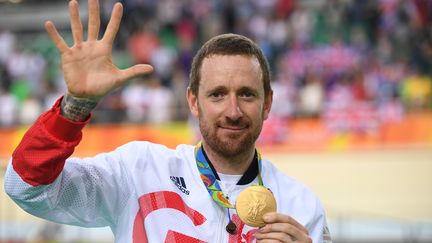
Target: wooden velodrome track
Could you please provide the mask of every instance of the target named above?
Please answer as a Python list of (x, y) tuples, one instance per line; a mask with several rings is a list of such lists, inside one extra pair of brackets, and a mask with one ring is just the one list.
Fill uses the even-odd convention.
[(326, 208), (329, 218), (334, 218), (342, 215), (346, 217), (375, 218), (384, 218), (409, 221), (432, 220), (432, 148), (404, 148), (406, 149), (377, 150), (342, 152), (332, 152), (308, 154), (293, 153), (289, 154), (273, 154), (268, 156), (282, 170), (308, 185), (320, 197)]

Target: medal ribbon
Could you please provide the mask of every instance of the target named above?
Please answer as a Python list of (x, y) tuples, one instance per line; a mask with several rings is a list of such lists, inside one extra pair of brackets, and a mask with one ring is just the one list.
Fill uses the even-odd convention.
[[(195, 157), (197, 166), (202, 180), (207, 189), (208, 192), (214, 201), (220, 206), (224, 208), (235, 208), (229, 201), (226, 195), (223, 193), (221, 188), (204, 154), (202, 143), (200, 141), (195, 149)], [(263, 185), (262, 179), (260, 174), (262, 161), (261, 160), (261, 156), (259, 152), (257, 152), (258, 162), (258, 172), (257, 176), (259, 185)]]

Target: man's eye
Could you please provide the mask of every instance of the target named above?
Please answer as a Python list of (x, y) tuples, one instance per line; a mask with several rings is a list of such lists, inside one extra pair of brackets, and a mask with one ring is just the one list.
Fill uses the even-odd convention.
[(252, 92), (245, 92), (240, 95), (247, 98), (255, 97), (255, 94)]
[(209, 95), (209, 96), (213, 98), (220, 98), (224, 95), (220, 92), (214, 92)]

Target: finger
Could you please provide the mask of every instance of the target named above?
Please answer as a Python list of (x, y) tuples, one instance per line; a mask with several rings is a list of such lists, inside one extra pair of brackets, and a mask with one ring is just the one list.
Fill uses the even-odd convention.
[(255, 242), (260, 243), (281, 243), (281, 241), (277, 240), (269, 239), (266, 239), (262, 240), (258, 240)]
[(279, 240), (269, 239), (263, 238), (263, 235), (261, 234), (256, 233), (254, 234), (255, 240), (254, 242), (259, 243), (280, 243), (280, 241)]
[(293, 238), (288, 235), (281, 232), (271, 232), (269, 233), (256, 233), (255, 236), (256, 240), (257, 238), (257, 242), (280, 242), (287, 243), (296, 242), (296, 239)]
[(45, 25), (45, 28), (52, 41), (53, 41), (60, 53), (64, 53), (68, 48), (68, 46), (62, 37), (58, 32), (54, 25), (51, 21), (46, 21), (44, 27)]
[(89, 14), (88, 27), (88, 40), (96, 40), (98, 37), (98, 35), (100, 27), (100, 13), (99, 4), (98, 0), (89, 0), (88, 3)]
[(118, 31), (120, 24), (123, 12), (123, 7), (121, 3), (116, 3), (113, 8), (111, 15), (111, 17), (109, 22), (105, 33), (102, 39), (103, 41), (107, 41), (111, 43), (113, 42), (116, 35)]
[(260, 242), (273, 242), (292, 243), (313, 243), (312, 239), (309, 237), (304, 237), (298, 238), (285, 234), (281, 232), (270, 232), (272, 233), (268, 233), (262, 234), (264, 233), (255, 234), (255, 238)]
[(81, 43), (83, 40), (83, 27), (80, 19), (78, 2), (75, 0), (73, 0), (69, 2), (69, 10), (70, 18), (72, 33), (75, 45), (76, 44)]
[(153, 67), (151, 65), (143, 64), (139, 64), (132, 67), (120, 71), (120, 82), (124, 82), (130, 79), (139, 75), (147, 74), (153, 71)]
[[(282, 233), (283, 235), (287, 235), (291, 238), (297, 240), (301, 242), (309, 242), (309, 237), (307, 233), (306, 233), (296, 226), (288, 223), (275, 223), (271, 224), (268, 224), (259, 230), (258, 233), (268, 234), (269, 233)], [(279, 238), (277, 239), (281, 239), (283, 238)]]
[(305, 233), (305, 234), (309, 234), (307, 228), (302, 225), (297, 221), (293, 218), (287, 215), (273, 212), (272, 213), (268, 213), (263, 216), (264, 223), (265, 222), (269, 224), (272, 223), (287, 223), (291, 224), (295, 226)]

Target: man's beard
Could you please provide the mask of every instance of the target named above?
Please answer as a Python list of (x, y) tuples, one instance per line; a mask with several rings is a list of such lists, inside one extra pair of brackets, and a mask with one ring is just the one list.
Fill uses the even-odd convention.
[[(218, 121), (215, 123), (210, 124), (206, 122), (205, 118), (202, 117), (202, 112), (200, 112), (199, 119), (199, 125), (202, 136), (207, 145), (215, 152), (219, 155), (226, 158), (237, 156), (244, 153), (248, 152), (255, 147), (255, 143), (260, 134), (262, 127), (262, 122), (254, 129), (250, 131), (251, 122), (247, 122), (243, 120), (231, 121), (229, 119), (222, 122)], [(223, 138), (217, 134), (220, 127), (221, 123), (225, 124), (234, 125), (246, 125), (245, 134), (243, 133), (240, 135), (228, 135)]]

